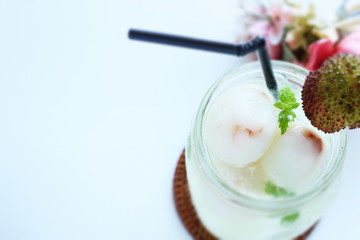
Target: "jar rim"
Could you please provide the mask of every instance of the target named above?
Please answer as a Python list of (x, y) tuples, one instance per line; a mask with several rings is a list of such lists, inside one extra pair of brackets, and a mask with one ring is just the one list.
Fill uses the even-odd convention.
[[(205, 174), (215, 188), (221, 192), (228, 199), (237, 204), (244, 206), (268, 211), (289, 208), (295, 208), (308, 202), (326, 189), (340, 173), (344, 161), (347, 135), (347, 131), (343, 130), (337, 133), (333, 133), (333, 138), (338, 141), (338, 148), (336, 154), (333, 147), (330, 158), (335, 158), (331, 168), (313, 185), (307, 190), (302, 193), (285, 198), (264, 199), (256, 198), (250, 195), (247, 195), (236, 190), (224, 181), (209, 164), (210, 157), (203, 139), (203, 129), (206, 111), (210, 100), (213, 96), (218, 88), (230, 79), (236, 75), (247, 74), (252, 71), (255, 72), (261, 72), (261, 67), (259, 62), (251, 62), (235, 68), (226, 73), (212, 85), (205, 95), (201, 103), (195, 118), (191, 137), (194, 141), (194, 150), (200, 162), (200, 166)], [(274, 72), (297, 76), (301, 75), (306, 76), (309, 71), (297, 65), (281, 61), (271, 61)], [(300, 83), (303, 84), (305, 79)]]

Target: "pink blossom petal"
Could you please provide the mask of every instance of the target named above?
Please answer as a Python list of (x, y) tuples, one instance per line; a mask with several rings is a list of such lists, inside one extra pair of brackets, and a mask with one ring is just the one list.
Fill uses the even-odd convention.
[(269, 32), (269, 38), (270, 44), (275, 45), (279, 44), (283, 36), (284, 30), (284, 26), (280, 23), (275, 23), (271, 28)]
[(285, 11), (287, 12), (283, 12), (282, 15), (282, 21), (285, 23), (283, 24), (288, 24), (290, 22), (294, 15), (294, 13), (290, 11)]
[(305, 67), (311, 71), (313, 71), (319, 68), (323, 62), (325, 60), (336, 53), (335, 50), (334, 45), (332, 41), (328, 39), (321, 39), (316, 42), (312, 43), (309, 47), (309, 59)]
[(269, 33), (269, 38), (271, 45), (275, 45), (279, 44), (282, 38), (284, 33), (284, 29), (289, 22), (292, 16), (290, 12), (285, 8), (283, 3), (279, 2), (274, 2), (269, 8), (269, 16), (271, 19), (271, 27)]
[(269, 15), (272, 17), (277, 16), (281, 16), (283, 12), (283, 4), (280, 2), (276, 2), (272, 3), (269, 7)]
[(267, 36), (268, 33), (271, 26), (270, 26), (269, 22), (265, 21), (259, 21), (252, 24), (252, 25), (248, 30), (251, 35), (256, 35)]
[(257, 10), (256, 13), (261, 16), (262, 15), (263, 15), (267, 14), (267, 10), (265, 6), (264, 5), (260, 5)]
[(341, 52), (351, 53), (355, 54), (360, 55), (360, 31), (356, 31), (343, 38), (339, 43), (336, 48), (336, 53), (343, 53)]

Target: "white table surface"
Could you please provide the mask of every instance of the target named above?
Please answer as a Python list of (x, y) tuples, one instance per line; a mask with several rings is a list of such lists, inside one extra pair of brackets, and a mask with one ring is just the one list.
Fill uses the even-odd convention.
[[(184, 0), (180, 1), (146, 0), (117, 1), (111, 0), (64, 0), (60, 1), (36, 0), (0, 0), (0, 9), (0, 238), (5, 240), (110, 239), (191, 239), (176, 215), (172, 195), (172, 178), (177, 159), (185, 144), (192, 118), (205, 91), (223, 73), (243, 62), (231, 56), (130, 41), (127, 38), (127, 30), (132, 27), (230, 42), (235, 39), (236, 28), (234, 11), (235, 3), (231, 0)], [(360, 239), (359, 216), (360, 191), (358, 186), (360, 181), (360, 130), (349, 132), (347, 158), (345, 163), (343, 181), (340, 193), (310, 239), (315, 240), (347, 240)], [(336, 4), (322, 0), (321, 13), (330, 14)]]

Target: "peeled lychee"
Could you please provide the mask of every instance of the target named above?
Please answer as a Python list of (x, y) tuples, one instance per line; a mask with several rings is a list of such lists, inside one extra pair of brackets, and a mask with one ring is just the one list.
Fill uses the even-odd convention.
[(322, 138), (312, 129), (306, 126), (296, 124), (292, 124), (285, 134), (275, 140), (269, 151), (264, 156), (261, 161), (263, 169), (269, 180), (277, 186), (282, 187), (291, 192), (299, 192), (313, 183), (320, 174), (322, 167), (325, 162), (324, 158), (324, 154), (326, 146)]
[(206, 142), (209, 150), (213, 154), (220, 160), (227, 163), (234, 164), (239, 166), (256, 161), (266, 152), (270, 145), (277, 128), (276, 109), (272, 106), (273, 102), (272, 96), (264, 90), (254, 87), (237, 87), (226, 91), (211, 105), (208, 112), (205, 133)]

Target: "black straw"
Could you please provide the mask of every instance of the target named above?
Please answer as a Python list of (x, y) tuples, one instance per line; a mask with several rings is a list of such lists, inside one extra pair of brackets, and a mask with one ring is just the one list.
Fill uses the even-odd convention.
[(266, 81), (266, 84), (268, 88), (275, 98), (277, 101), (278, 99), (278, 92), (277, 83), (274, 76), (272, 68), (271, 63), (266, 46), (263, 46), (259, 48), (257, 52), (262, 68), (263, 73)]
[(165, 44), (174, 46), (190, 48), (195, 49), (221, 53), (239, 56), (243, 56), (258, 49), (260, 47), (265, 45), (265, 42), (263, 38), (257, 37), (248, 42), (244, 44), (233, 44), (225, 43), (194, 38), (174, 35), (159, 33), (151, 32), (142, 30), (130, 29), (129, 34), (129, 38), (135, 40), (145, 41), (154, 43)]
[(154, 32), (146, 31), (142, 30), (130, 29), (128, 35), (130, 39), (150, 42), (175, 46), (189, 48), (233, 55), (238, 56), (243, 56), (251, 52), (258, 50), (258, 54), (261, 64), (267, 87), (273, 94), (276, 99), (278, 95), (277, 85), (272, 69), (271, 64), (266, 48), (265, 43), (265, 39), (261, 37), (257, 37), (245, 43), (241, 44), (232, 44), (212, 41), (187, 37)]

